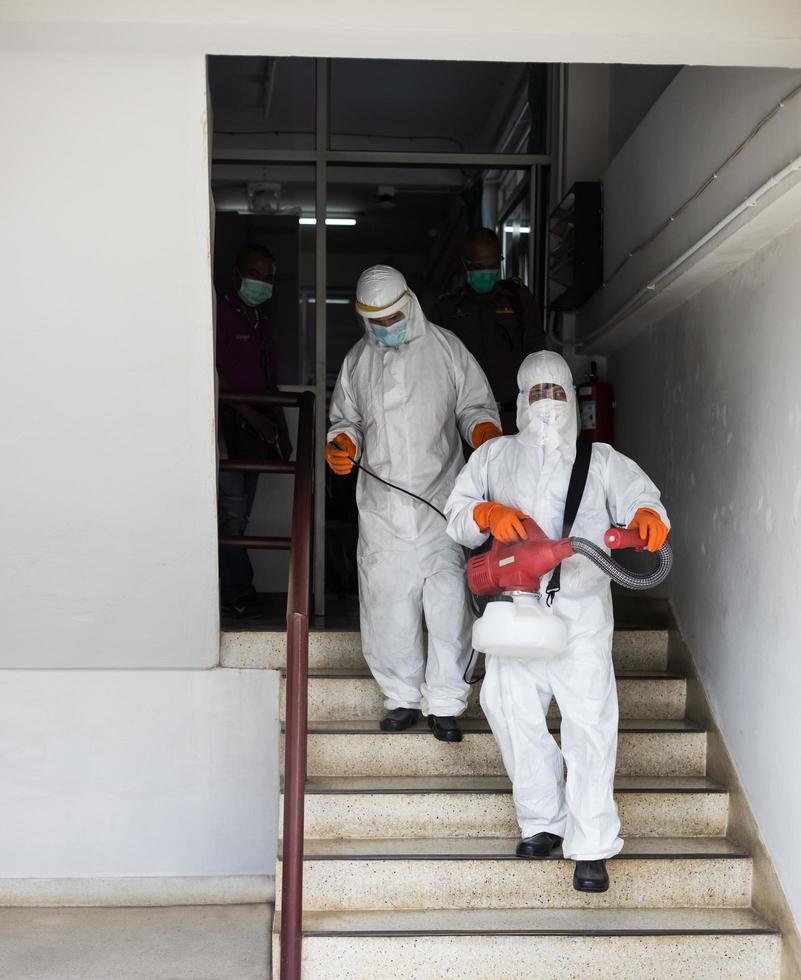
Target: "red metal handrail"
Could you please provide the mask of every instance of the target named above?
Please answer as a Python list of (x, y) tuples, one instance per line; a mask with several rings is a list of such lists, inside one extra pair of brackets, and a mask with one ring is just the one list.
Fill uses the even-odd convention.
[(311, 589), (314, 494), (314, 395), (308, 391), (299, 396), (297, 467), (294, 486), (287, 612), (287, 655), (282, 892), (280, 952), (280, 980), (300, 980), (301, 968), (303, 863), (304, 851), (304, 814), (307, 744), (308, 686), (308, 644)]
[[(290, 547), (287, 611), (287, 652), (282, 879), (280, 952), (280, 980), (300, 980), (301, 970), (303, 864), (304, 860), (304, 818), (308, 700), (308, 643), (311, 590), (314, 494), (314, 396), (312, 392), (248, 395), (221, 391), (220, 400), (232, 403), (299, 407), (296, 461), (291, 470), (277, 469), (275, 463), (257, 464), (256, 472), (295, 472), (292, 513), (291, 538), (256, 538), (220, 539), (226, 545), (267, 548)], [(239, 461), (222, 461), (227, 469), (239, 469)]]

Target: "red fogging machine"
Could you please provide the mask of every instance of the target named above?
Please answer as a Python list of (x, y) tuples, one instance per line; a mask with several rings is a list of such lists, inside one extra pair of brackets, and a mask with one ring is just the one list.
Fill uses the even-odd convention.
[[(599, 567), (614, 581), (627, 588), (638, 590), (649, 589), (663, 582), (671, 570), (672, 552), (667, 542), (655, 554), (658, 566), (649, 573), (631, 572), (615, 562), (605, 550), (587, 539), (578, 537), (549, 539), (532, 518), (523, 521), (528, 539), (506, 544), (494, 539), (489, 550), (473, 557), (467, 562), (468, 586), (475, 595), (493, 598), (473, 627), (473, 649), (494, 655), (529, 659), (556, 656), (566, 649), (566, 626), (551, 608), (552, 598), (558, 590), (559, 573), (552, 575), (548, 585), (548, 603), (541, 603), (541, 578), (559, 568), (561, 562), (574, 555), (582, 555)], [(636, 530), (613, 527), (604, 534), (604, 543), (609, 550), (632, 549), (642, 552), (644, 543)]]

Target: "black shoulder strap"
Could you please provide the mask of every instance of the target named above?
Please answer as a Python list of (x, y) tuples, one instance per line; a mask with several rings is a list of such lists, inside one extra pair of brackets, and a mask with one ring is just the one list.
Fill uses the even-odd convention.
[[(568, 537), (576, 518), (586, 484), (592, 451), (592, 443), (580, 437), (576, 445), (576, 454), (570, 477), (567, 494), (563, 522), (562, 537)], [(550, 578), (547, 588), (547, 605), (551, 606), (560, 587), (561, 563), (554, 570)]]

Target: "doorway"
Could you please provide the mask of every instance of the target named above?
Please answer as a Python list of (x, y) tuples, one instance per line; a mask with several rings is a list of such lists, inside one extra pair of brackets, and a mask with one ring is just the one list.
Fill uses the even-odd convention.
[[(325, 431), (328, 401), (343, 358), (362, 333), (353, 309), (353, 291), (360, 272), (379, 261), (399, 267), (429, 314), (438, 298), (461, 282), (459, 243), (469, 227), (488, 227), (497, 230), (503, 243), (504, 275), (517, 277), (544, 303), (543, 211), (550, 171), (553, 72), (550, 66), (503, 63), (249, 57), (210, 57), (208, 71), (214, 122), (212, 185), (215, 207), (215, 287), (227, 291), (237, 247), (255, 241), (276, 255), (276, 283), (269, 314), (278, 357), (278, 382), (282, 389), (315, 391), (318, 434)], [(327, 591), (341, 599), (355, 594), (355, 511), (352, 486), (329, 481), (321, 455), (316, 468), (314, 612), (324, 614)], [(289, 519), (289, 489), (263, 480), (253, 511), (254, 534), (284, 533)], [(287, 576), (286, 557), (278, 552), (253, 554), (257, 592), (283, 591)]]

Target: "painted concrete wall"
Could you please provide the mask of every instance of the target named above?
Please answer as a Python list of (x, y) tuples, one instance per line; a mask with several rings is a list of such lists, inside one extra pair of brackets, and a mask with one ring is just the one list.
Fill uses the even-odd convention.
[(717, 180), (652, 243), (634, 254), (621, 269), (621, 261), (647, 239), (711, 176), (764, 116), (801, 82), (801, 71), (761, 69), (685, 67), (668, 86), (604, 172), (604, 270), (606, 285), (581, 311), (578, 336), (585, 337), (621, 309), (628, 300), (772, 176), (791, 162), (801, 150), (801, 96), (792, 99), (720, 174)]
[(241, 0), (234, 11), (214, 0), (159, 0), (118, 0), (112, 5), (85, 0), (67, 5), (59, 0), (6, 0), (0, 11), (0, 21), (13, 26), (8, 38), (14, 46), (30, 44), (73, 49), (101, 46), (108, 51), (157, 49), (199, 53), (517, 61), (736, 65), (740, 64), (801, 66), (801, 9), (795, 0), (766, 0), (758, 5), (744, 0), (676, 0), (668, 5), (660, 0), (618, 0), (612, 5), (573, 0), (555, 4), (546, 0), (515, 0), (504, 6), (500, 16), (487, 17), (483, 0), (464, 0), (456, 15), (451, 4), (432, 4), (424, 0), (410, 0), (403, 4), (371, 4), (361, 0), (343, 0), (335, 5), (308, 0), (287, 4), (265, 4), (255, 0)]
[(3, 774), (0, 813), (0, 894), (4, 878), (68, 878), (72, 877), (260, 875), (273, 874), (277, 823), (278, 675), (273, 671), (221, 669), (206, 671), (0, 671), (0, 770)]
[(670, 586), (680, 626), (692, 652), (750, 802), (797, 921), (801, 921), (801, 766), (799, 762), (798, 707), (801, 697), (798, 608), (801, 579), (797, 558), (801, 519), (801, 397), (797, 386), (801, 351), (798, 286), (801, 263), (801, 228), (800, 224), (738, 270), (719, 280), (611, 358), (617, 401), (616, 423), (620, 448), (638, 460), (660, 485), (673, 522), (672, 539), (677, 558)]
[(651, 65), (624, 65), (618, 64), (610, 66), (609, 97), (610, 104), (609, 123), (609, 157), (615, 156), (665, 89), (675, 77), (681, 66)]
[(609, 158), (609, 125), (610, 69), (609, 65), (585, 64), (577, 64), (566, 67), (565, 142), (563, 165), (563, 186), (565, 194), (574, 182), (584, 180), (600, 180), (607, 166)]
[(7, 136), (0, 166), (5, 190), (0, 236), (2, 355), (0, 369), (4, 424), (0, 429), (0, 454), (7, 472), (0, 519), (3, 558), (0, 563), (0, 667), (205, 667), (217, 662), (215, 450), (213, 426), (213, 340), (210, 278), (205, 76), (203, 60), (196, 57), (5, 53), (0, 60), (0, 128)]

